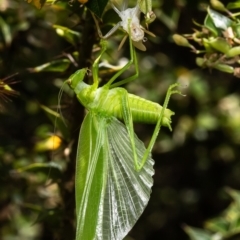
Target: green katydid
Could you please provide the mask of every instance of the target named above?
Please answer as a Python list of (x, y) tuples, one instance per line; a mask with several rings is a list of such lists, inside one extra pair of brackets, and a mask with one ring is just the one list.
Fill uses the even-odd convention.
[[(145, 208), (149, 200), (153, 181), (152, 177), (154, 173), (153, 166), (154, 162), (151, 156), (151, 151), (156, 140), (158, 134), (162, 125), (171, 128), (171, 117), (174, 113), (170, 110), (166, 108), (171, 95), (175, 93), (181, 93), (174, 88), (179, 84), (170, 85), (163, 106), (139, 97), (128, 93), (124, 88), (116, 87), (135, 79), (138, 73), (136, 54), (130, 39), (130, 51), (131, 57), (130, 61), (103, 86), (99, 88), (98, 65), (101, 57), (106, 49), (106, 41), (102, 39), (101, 43), (102, 47), (100, 55), (95, 61), (92, 68), (93, 80), (93, 84), (89, 85), (83, 82), (85, 74), (89, 71), (87, 68), (79, 70), (70, 76), (67, 82), (74, 91), (78, 99), (86, 108), (88, 112), (84, 120), (80, 131), (76, 164), (76, 175), (75, 179), (76, 199), (76, 240), (94, 240), (98, 239), (111, 240), (121, 240), (129, 232), (140, 216)], [(133, 121), (156, 124), (154, 132), (147, 149), (134, 133), (133, 125)], [(117, 77), (123, 73), (133, 62), (137, 72), (132, 76), (117, 83), (113, 84)], [(124, 124), (118, 120), (123, 120)]]

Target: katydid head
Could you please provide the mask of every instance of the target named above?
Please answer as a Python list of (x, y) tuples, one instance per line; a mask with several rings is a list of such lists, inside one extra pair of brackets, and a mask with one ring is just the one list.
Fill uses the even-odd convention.
[(67, 81), (68, 85), (74, 90), (77, 88), (79, 83), (83, 82), (85, 76), (88, 70), (87, 68), (83, 68), (83, 69), (78, 70), (73, 74), (71, 75)]

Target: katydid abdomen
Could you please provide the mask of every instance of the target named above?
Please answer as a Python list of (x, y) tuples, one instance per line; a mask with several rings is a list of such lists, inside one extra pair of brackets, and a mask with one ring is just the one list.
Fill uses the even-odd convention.
[[(157, 103), (153, 102), (150, 101), (135, 95), (131, 94), (128, 93), (129, 106), (132, 114), (133, 121), (136, 122), (154, 124), (159, 120), (160, 114), (162, 110), (162, 106)], [(168, 109), (165, 109), (164, 114), (162, 121), (162, 125), (164, 126), (168, 126), (171, 122), (171, 116), (175, 113)], [(119, 118), (120, 119), (122, 119), (122, 116), (115, 116)], [(121, 106), (121, 101), (120, 104)]]

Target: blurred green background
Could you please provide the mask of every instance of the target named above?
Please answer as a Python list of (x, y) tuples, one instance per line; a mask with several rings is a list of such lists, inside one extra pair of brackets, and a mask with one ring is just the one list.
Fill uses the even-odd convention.
[[(54, 5), (46, 5), (40, 10), (24, 1), (16, 0), (0, 0), (0, 79), (4, 79), (12, 74), (19, 73), (5, 81), (19, 94), (7, 100), (0, 98), (0, 239), (7, 240), (58, 239), (74, 239), (74, 181), (75, 151), (79, 131), (84, 114), (84, 110), (68, 90), (64, 86), (61, 101), (61, 111), (69, 130), (67, 136), (63, 134), (63, 129), (58, 129), (41, 106), (57, 111), (59, 92), (64, 80), (78, 68), (90, 67), (98, 50), (98, 36), (91, 17), (78, 2), (60, 2)], [(140, 69), (140, 75), (138, 79), (127, 86), (128, 91), (161, 104), (169, 85), (176, 82), (181, 82), (181, 89), (185, 96), (174, 95), (171, 99), (168, 107), (176, 113), (173, 119), (173, 131), (162, 129), (152, 153), (155, 164), (154, 184), (150, 201), (144, 213), (129, 234), (127, 239), (146, 240), (182, 240), (189, 239), (183, 228), (184, 224), (201, 228), (207, 219), (218, 216), (232, 201), (223, 188), (240, 189), (240, 84), (239, 79), (216, 70), (203, 70), (196, 67), (195, 55), (186, 48), (182, 48), (174, 44), (171, 36), (175, 33), (191, 33), (194, 27), (192, 20), (202, 23), (206, 14), (207, 1), (175, 0), (164, 1), (152, 0), (157, 19), (150, 26), (149, 30), (157, 35), (157, 38), (148, 37), (146, 52), (137, 51)], [(130, 57), (127, 42), (121, 51), (115, 52), (123, 35), (119, 32), (109, 39), (109, 48), (104, 58), (111, 64), (117, 65), (125, 57)], [(67, 59), (66, 71), (47, 71), (35, 72), (34, 67), (53, 61)], [(154, 125), (135, 125), (136, 133), (146, 143), (150, 139)], [(67, 27), (79, 33), (73, 41), (58, 35), (54, 24)], [(50, 150), (52, 142), (50, 136), (55, 133), (59, 137), (60, 147), (54, 151)], [(100, 68), (103, 81), (109, 77), (108, 68)], [(103, 30), (111, 27), (103, 24)], [(110, 10), (106, 19), (112, 14)]]

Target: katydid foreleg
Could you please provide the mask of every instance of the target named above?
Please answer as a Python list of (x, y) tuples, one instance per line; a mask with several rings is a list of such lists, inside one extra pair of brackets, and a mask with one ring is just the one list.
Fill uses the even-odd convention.
[[(135, 72), (134, 75), (131, 76), (125, 79), (111, 85), (110, 88), (118, 87), (122, 85), (130, 82), (136, 79), (139, 75), (139, 70), (138, 63), (136, 55), (136, 51), (132, 43), (131, 39), (129, 39), (130, 45), (130, 61), (125, 65), (128, 65), (128, 68), (131, 64), (135, 64), (134, 65)], [(114, 80), (110, 79), (112, 83), (115, 79), (116, 79), (114, 75)], [(122, 71), (117, 77), (124, 72)]]
[[(177, 83), (174, 84), (172, 84), (168, 89), (160, 115), (155, 127), (153, 134), (148, 146), (144, 155), (141, 163), (139, 166), (139, 170), (141, 170), (145, 163), (156, 141), (158, 135), (160, 131), (162, 124), (162, 123), (164, 120), (164, 114), (167, 109), (168, 104), (171, 96), (173, 94), (178, 94), (182, 95), (182, 93), (178, 90), (176, 90), (174, 89), (180, 85)], [(168, 126), (170, 130), (172, 130), (171, 127), (170, 122)]]
[(99, 66), (99, 62), (104, 52), (106, 51), (107, 47), (107, 42), (103, 40), (100, 41), (101, 49), (99, 56), (95, 59), (95, 60), (92, 67), (93, 81), (95, 88), (98, 88), (99, 83), (98, 70)]
[[(138, 63), (136, 55), (136, 51), (132, 43), (132, 41), (129, 37), (130, 55), (130, 59), (126, 65), (111, 78), (106, 85), (110, 88), (113, 88), (118, 87), (122, 85), (130, 82), (134, 80), (138, 77), (139, 73)], [(134, 75), (130, 76), (130, 77), (116, 83), (112, 84), (117, 78), (129, 68), (133, 63), (134, 65), (135, 71), (136, 71)]]

